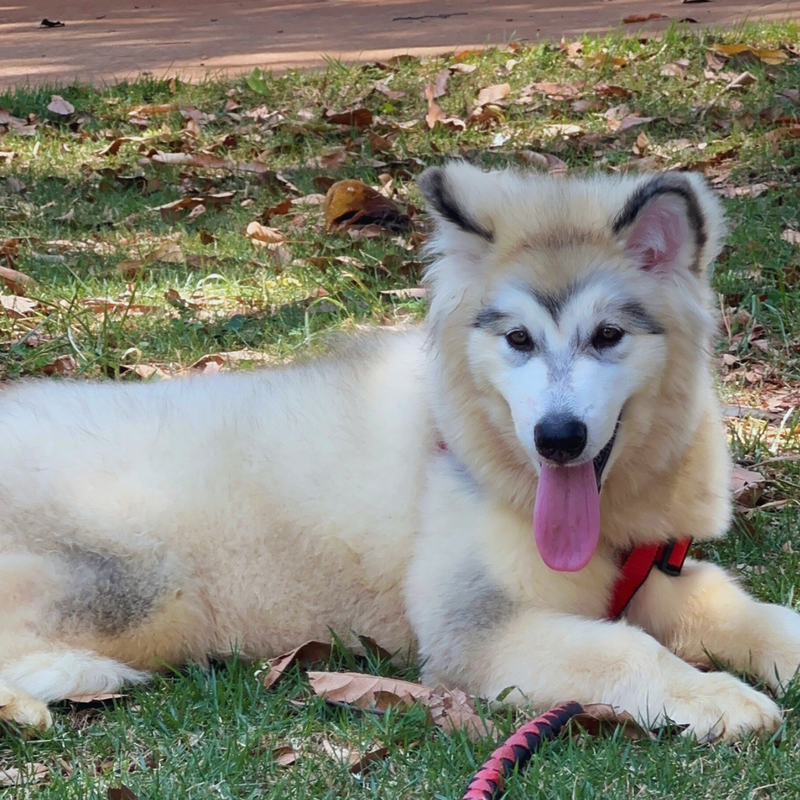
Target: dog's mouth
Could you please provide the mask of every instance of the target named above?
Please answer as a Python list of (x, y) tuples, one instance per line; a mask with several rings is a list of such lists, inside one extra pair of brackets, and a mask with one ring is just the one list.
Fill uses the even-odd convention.
[(619, 428), (621, 416), (617, 420), (614, 430), (610, 439), (593, 460), (593, 465), (598, 493), (601, 491), (603, 474), (608, 463), (617, 435)]
[(600, 526), (600, 495), (602, 480), (614, 446), (620, 422), (619, 417), (610, 439), (593, 459), (578, 465), (566, 466), (543, 464), (539, 476), (533, 518), (534, 534), (539, 552), (546, 565), (555, 571), (574, 572), (583, 569), (589, 562), (594, 554), (599, 540)]

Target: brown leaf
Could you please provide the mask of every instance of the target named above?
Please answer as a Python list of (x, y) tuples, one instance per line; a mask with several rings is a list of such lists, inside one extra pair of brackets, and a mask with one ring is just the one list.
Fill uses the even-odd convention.
[(412, 299), (425, 299), (428, 295), (428, 290), (424, 287), (414, 287), (410, 288), (381, 290), (380, 295), (396, 297), (401, 300)]
[(347, 672), (309, 672), (308, 677), (313, 692), (329, 702), (349, 704), (365, 710), (384, 711), (391, 707), (407, 708), (418, 702), (427, 708), (432, 722), (447, 731), (465, 730), (472, 739), (495, 734), (493, 726), (478, 715), (470, 698), (459, 690), (450, 691), (442, 687), (432, 688), (410, 682), (384, 677)]
[(100, 693), (69, 696), (64, 699), (70, 702), (81, 705), (85, 704), (104, 703), (108, 701), (126, 697), (126, 694), (105, 692), (107, 693)]
[(348, 151), (343, 145), (339, 147), (331, 148), (306, 162), (306, 167), (317, 167), (332, 170), (337, 169), (344, 164), (348, 157)]
[(299, 760), (301, 753), (291, 746), (286, 745), (277, 747), (272, 750), (272, 761), (280, 766), (291, 766)]
[(145, 105), (136, 107), (128, 112), (129, 117), (143, 117), (161, 114), (166, 114), (179, 111), (181, 107), (179, 104), (173, 103), (171, 104)]
[(788, 60), (789, 56), (785, 51), (755, 48), (743, 43), (738, 43), (734, 44), (713, 44), (709, 49), (718, 54), (728, 57), (734, 57), (746, 54), (750, 55), (769, 65), (779, 65)]
[(461, 63), (460, 62), (452, 65), (448, 68), (451, 73), (470, 74), (477, 70), (477, 65)]
[(375, 225), (395, 231), (406, 230), (409, 226), (409, 219), (392, 200), (382, 195), (371, 187), (357, 180), (346, 180), (335, 183), (327, 192), (324, 207), (326, 228), (329, 233), (335, 229), (344, 226), (350, 227), (354, 225), (362, 226)]
[(760, 473), (742, 468), (738, 466), (734, 466), (732, 476), (732, 489), (734, 498), (739, 505), (748, 508), (754, 508), (762, 494), (765, 484), (765, 478)]
[[(431, 92), (433, 98), (437, 98), (445, 95), (447, 91), (447, 84), (450, 74), (450, 69), (442, 69), (437, 72), (432, 83), (429, 85), (432, 87)], [(427, 88), (423, 93), (424, 99), (427, 99), (428, 95)]]
[(130, 788), (123, 784), (118, 787), (109, 787), (107, 790), (107, 800), (138, 800), (137, 796)]
[(263, 225), (257, 221), (251, 221), (246, 228), (246, 235), (251, 239), (252, 243), (258, 246), (278, 245), (285, 241), (285, 237), (281, 231)]
[[(791, 244), (800, 245), (800, 231), (796, 231), (791, 229), (786, 229), (781, 235), (781, 239)], [(0, 275), (3, 273), (0, 271)]]
[(295, 664), (306, 666), (323, 661), (327, 661), (331, 657), (332, 648), (330, 644), (312, 640), (306, 642), (293, 650), (269, 660), (267, 664), (268, 671), (263, 680), (264, 687), (269, 689), (281, 679), (286, 670)]
[(564, 175), (568, 170), (568, 165), (562, 160), (556, 156), (551, 154), (544, 154), (529, 150), (523, 150), (516, 154), (518, 159), (523, 163), (542, 169), (555, 176)]
[(483, 106), (491, 103), (495, 103), (507, 97), (511, 90), (510, 84), (506, 83), (488, 86), (480, 90), (477, 101), (477, 106)]
[(199, 154), (178, 152), (174, 153), (167, 153), (158, 151), (144, 161), (168, 165), (187, 166), (202, 168), (219, 169), (235, 172), (240, 172), (256, 174), (269, 174), (273, 171), (266, 164), (257, 161), (245, 162), (235, 162), (208, 154)]
[(326, 739), (322, 743), (323, 750), (334, 760), (342, 766), (347, 766), (350, 772), (355, 774), (363, 772), (372, 764), (385, 759), (389, 754), (389, 749), (385, 747), (374, 747), (363, 753), (344, 747), (334, 745)]
[(598, 93), (602, 97), (619, 97), (625, 99), (632, 97), (632, 92), (624, 87), (603, 82), (598, 84), (594, 87), (594, 91)]
[(326, 119), (329, 123), (359, 128), (366, 127), (372, 124), (373, 120), (372, 112), (368, 109), (364, 108), (358, 108), (353, 110), (337, 113), (329, 111), (326, 115)]
[(49, 770), (43, 763), (35, 762), (27, 763), (23, 769), (12, 767), (4, 769), (0, 769), (0, 787), (21, 787), (29, 785), (33, 783), (39, 783), (45, 779), (49, 774)]
[(748, 71), (745, 71), (740, 74), (731, 81), (725, 88), (725, 90), (740, 89), (758, 82), (758, 80), (753, 74)]
[(46, 108), (51, 112), (58, 115), (67, 116), (73, 114), (75, 110), (74, 106), (67, 101), (62, 97), (58, 95), (51, 95), (51, 101)]
[(651, 21), (661, 19), (668, 19), (668, 16), (657, 12), (653, 12), (648, 15), (634, 14), (629, 15), (623, 18), (622, 22), (625, 24), (633, 24)]
[(531, 84), (530, 88), (545, 95), (551, 99), (560, 101), (565, 100), (578, 99), (583, 96), (582, 90), (585, 84), (581, 81), (573, 83), (542, 81)]
[(0, 307), (10, 319), (23, 319), (32, 316), (39, 306), (36, 301), (24, 297), (13, 295), (6, 295), (0, 294)]
[(405, 92), (392, 90), (388, 85), (388, 79), (384, 81), (378, 81), (373, 85), (373, 89), (391, 100), (397, 100), (401, 99), (405, 96)]
[(20, 296), (24, 296), (27, 289), (35, 287), (37, 283), (34, 279), (23, 273), (9, 267), (0, 266), (0, 279), (7, 289), (14, 294)]
[(143, 261), (134, 259), (135, 260), (124, 260), (118, 263), (116, 267), (117, 271), (126, 279), (131, 279), (140, 275), (143, 274), (145, 265)]
[(673, 62), (666, 65), (661, 69), (660, 74), (666, 77), (685, 78), (687, 74), (687, 66), (678, 62)]
[(286, 198), (274, 206), (264, 209), (261, 214), (261, 219), (265, 223), (269, 223), (272, 216), (280, 216), (290, 213), (293, 207), (293, 202), (291, 198)]
[(649, 739), (653, 740), (657, 737), (651, 732), (639, 725), (631, 714), (626, 711), (616, 712), (613, 706), (604, 704), (591, 704), (584, 706), (583, 713), (573, 717), (570, 723), (570, 727), (574, 726), (586, 732), (592, 736), (597, 736), (603, 731), (621, 728), (623, 735), (627, 738), (634, 740)]
[(185, 263), (185, 257), (180, 247), (176, 242), (168, 241), (158, 247), (146, 255), (144, 260), (146, 264), (159, 262), (164, 263)]
[(70, 376), (75, 374), (77, 370), (77, 362), (72, 354), (66, 354), (55, 358), (49, 363), (41, 367), (38, 371), (47, 376), (51, 376), (55, 374)]
[(425, 89), (425, 97), (428, 103), (428, 112), (426, 113), (425, 120), (429, 129), (433, 129), (437, 123), (456, 130), (466, 130), (466, 123), (462, 120), (456, 117), (452, 117), (447, 115), (436, 102), (433, 96), (433, 84), (428, 84)]

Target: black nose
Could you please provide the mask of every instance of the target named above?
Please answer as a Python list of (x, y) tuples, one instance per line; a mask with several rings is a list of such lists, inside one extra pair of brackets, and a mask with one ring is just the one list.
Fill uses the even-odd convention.
[(565, 415), (552, 415), (546, 417), (535, 426), (534, 433), (535, 444), (538, 452), (542, 457), (560, 464), (564, 464), (578, 457), (584, 450), (587, 440), (587, 429), (585, 424), (576, 418)]

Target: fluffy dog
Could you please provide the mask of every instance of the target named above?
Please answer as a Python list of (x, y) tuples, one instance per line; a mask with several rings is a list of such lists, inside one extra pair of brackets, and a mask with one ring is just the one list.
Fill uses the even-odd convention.
[(751, 600), (718, 566), (688, 561), (680, 578), (653, 571), (619, 622), (605, 619), (622, 552), (637, 544), (722, 537), (730, 522), (730, 464), (709, 362), (715, 324), (708, 272), (723, 235), (722, 209), (702, 181), (692, 174), (574, 180), (481, 171), (457, 162), (423, 174), (420, 184), (436, 221), (428, 325), (402, 333), (375, 333), (322, 360), (278, 369), (145, 385), (25, 382), (0, 395), (0, 718), (43, 727), (51, 723), (46, 703), (71, 695), (114, 690), (166, 665), (238, 651), (247, 657), (266, 657), (333, 630), (371, 635), (389, 650), (418, 652), (428, 681), (440, 681), (492, 699), (511, 686), (509, 700), (541, 707), (569, 699), (613, 703), (652, 725), (671, 719), (702, 740), (776, 729), (781, 717), (774, 701), (727, 673), (705, 673), (689, 665), (715, 656), (781, 690), (800, 666), (800, 617), (790, 610)]

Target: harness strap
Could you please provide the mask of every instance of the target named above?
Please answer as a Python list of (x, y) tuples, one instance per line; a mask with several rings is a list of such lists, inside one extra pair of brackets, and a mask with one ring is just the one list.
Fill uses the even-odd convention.
[(616, 620), (622, 615), (631, 600), (644, 583), (653, 567), (672, 577), (676, 577), (680, 574), (692, 542), (691, 537), (664, 545), (641, 545), (630, 550), (625, 557), (620, 573), (614, 586), (608, 616), (609, 620)]

